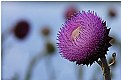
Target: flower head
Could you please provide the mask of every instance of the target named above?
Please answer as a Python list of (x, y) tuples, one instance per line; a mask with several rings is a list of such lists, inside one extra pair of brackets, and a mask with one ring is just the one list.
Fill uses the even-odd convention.
[(86, 64), (86, 65), (90, 64), (90, 65), (95, 61), (102, 57), (104, 57), (108, 50), (108, 46), (109, 47), (112, 45), (109, 42), (112, 38), (108, 36), (110, 29), (111, 28), (107, 29), (106, 24), (106, 22), (102, 21), (102, 20), (99, 16), (98, 18), (97, 14), (93, 12), (95, 11), (87, 11), (89, 12), (82, 11), (82, 13), (78, 12), (79, 13), (74, 13), (77, 15), (74, 15), (71, 19), (66, 21), (66, 23), (62, 25), (62, 27), (59, 32), (58, 37), (59, 44), (58, 42), (57, 45), (60, 51), (60, 53), (62, 56), (70, 61), (76, 62), (76, 64)]

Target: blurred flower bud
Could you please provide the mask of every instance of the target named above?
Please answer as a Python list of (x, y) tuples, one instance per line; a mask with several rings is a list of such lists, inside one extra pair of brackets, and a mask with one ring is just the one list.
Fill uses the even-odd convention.
[(55, 47), (52, 43), (48, 42), (47, 41), (46, 47), (46, 51), (47, 49), (48, 54), (53, 54), (55, 51)]
[(21, 40), (25, 38), (28, 34), (30, 30), (30, 26), (28, 22), (23, 20), (21, 21), (19, 21), (15, 26), (13, 30), (13, 32), (16, 38), (21, 39)]
[(41, 32), (43, 32), (41, 33), (45, 36), (48, 36), (50, 33), (50, 29), (48, 27), (44, 27)]
[(65, 12), (65, 19), (71, 19), (72, 16), (76, 14), (73, 13), (76, 13), (78, 11), (76, 7), (72, 6), (70, 6), (70, 8), (69, 6)]
[(109, 8), (109, 9), (108, 13), (109, 17), (113, 18), (117, 16), (117, 12), (116, 9), (112, 8)]

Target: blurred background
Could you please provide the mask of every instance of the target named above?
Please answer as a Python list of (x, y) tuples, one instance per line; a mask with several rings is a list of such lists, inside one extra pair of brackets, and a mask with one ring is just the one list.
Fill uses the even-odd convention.
[(76, 12), (84, 10), (85, 11), (91, 10), (96, 12), (100, 17), (107, 22), (108, 29), (109, 28), (111, 28), (110, 35), (114, 39), (110, 42), (113, 46), (109, 48), (108, 55), (106, 55), (107, 57), (108, 62), (111, 63), (112, 59), (112, 53), (114, 52), (117, 54), (116, 59), (116, 63), (111, 66), (111, 74), (112, 80), (120, 80), (121, 78), (121, 24), (121, 2), (8, 2), (2, 1), (1, 4), (1, 28), (2, 42), (1, 46), (2, 52), (1, 51), (2, 57), (2, 80), (103, 80), (103, 74), (99, 65), (96, 63), (91, 66), (78, 66), (74, 63), (67, 60), (63, 58), (59, 55), (59, 52), (56, 46), (57, 40), (57, 34), (61, 26), (66, 20), (71, 18), (71, 14), (72, 15)]

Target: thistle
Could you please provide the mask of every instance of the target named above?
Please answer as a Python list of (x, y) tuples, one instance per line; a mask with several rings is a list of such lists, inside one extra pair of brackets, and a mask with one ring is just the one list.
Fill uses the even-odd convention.
[(62, 56), (70, 61), (75, 61), (77, 65), (78, 64), (84, 64), (88, 65), (89, 64), (91, 65), (93, 62), (98, 60), (98, 58), (104, 57), (108, 50), (108, 46), (109, 47), (112, 45), (109, 42), (112, 38), (108, 36), (110, 29), (111, 28), (107, 29), (106, 24), (106, 22), (102, 21), (102, 19), (101, 18), (97, 16), (97, 14), (91, 11), (85, 12), (86, 11), (82, 11), (82, 13), (78, 12), (79, 13), (75, 13), (77, 14), (70, 19), (72, 20), (67, 20), (66, 22), (60, 30), (58, 36), (58, 42), (59, 40), (58, 46), (60, 50), (60, 52)]
[[(109, 35), (110, 27), (108, 30), (106, 26), (106, 21), (103, 20), (99, 17), (97, 15), (94, 11), (87, 11), (89, 12), (82, 11), (82, 13), (79, 12), (74, 14), (74, 16), (67, 20), (62, 26), (62, 28), (60, 28), (60, 30), (58, 34), (58, 41), (57, 45), (59, 49), (61, 55), (68, 60), (74, 62), (79, 65), (81, 64), (86, 65), (84, 64), (89, 65), (89, 64), (91, 65), (100, 58), (102, 61), (102, 65), (103, 63), (107, 63), (105, 59), (105, 54), (107, 54), (108, 48), (112, 45), (108, 42), (112, 39)], [(110, 70), (109, 70), (106, 72), (110, 74)], [(106, 65), (108, 68), (109, 69), (108, 65), (106, 64)], [(105, 80), (109, 80), (111, 79), (107, 79)]]

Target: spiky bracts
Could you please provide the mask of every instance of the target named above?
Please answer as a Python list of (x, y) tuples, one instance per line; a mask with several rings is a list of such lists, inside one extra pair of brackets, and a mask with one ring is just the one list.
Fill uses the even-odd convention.
[(76, 62), (76, 64), (86, 64), (86, 65), (90, 64), (90, 65), (95, 61), (102, 57), (104, 57), (108, 50), (108, 46), (109, 47), (112, 45), (109, 42), (112, 38), (108, 36), (110, 29), (111, 28), (107, 29), (106, 24), (106, 22), (102, 21), (102, 20), (99, 16), (98, 18), (97, 14), (93, 12), (95, 11), (87, 11), (89, 12), (82, 11), (82, 13), (79, 12), (74, 15), (71, 19), (66, 21), (65, 24), (63, 24), (61, 29), (60, 30), (58, 35), (58, 39), (57, 39), (59, 43), (57, 43), (58, 48), (59, 46), (60, 53), (62, 56), (70, 61)]

